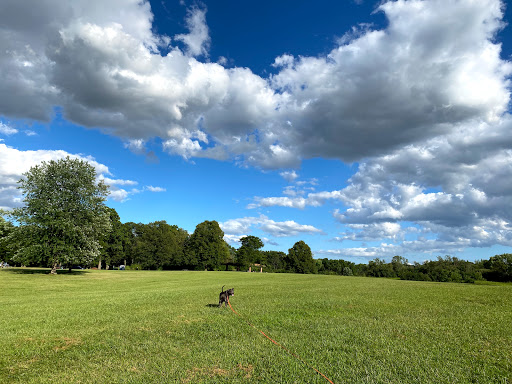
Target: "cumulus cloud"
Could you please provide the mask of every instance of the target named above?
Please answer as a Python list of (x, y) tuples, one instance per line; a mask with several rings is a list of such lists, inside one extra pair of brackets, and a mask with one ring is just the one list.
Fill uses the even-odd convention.
[(302, 233), (309, 234), (323, 234), (323, 231), (313, 226), (300, 224), (290, 220), (290, 221), (277, 222), (264, 215), (260, 215), (259, 217), (248, 217), (236, 219), (232, 219), (219, 224), (222, 230), (224, 231), (226, 240), (230, 242), (238, 242), (241, 237), (248, 235), (253, 227), (255, 227), (272, 236), (277, 237), (286, 237), (295, 236)]
[(396, 240), (403, 232), (399, 223), (389, 222), (381, 222), (383, 223), (361, 224), (350, 224), (346, 226), (352, 230), (344, 233), (339, 237), (335, 237), (334, 240), (341, 241), (349, 240), (356, 241), (379, 241), (385, 239), (392, 239)]
[[(303, 209), (309, 206), (314, 207), (318, 207), (324, 204), (328, 200), (341, 200), (342, 195), (340, 191), (325, 191), (321, 192), (309, 193), (306, 197), (298, 196), (288, 197), (290, 196), (278, 197), (254, 197), (255, 202), (248, 204), (247, 208), (252, 209), (260, 207), (266, 207), (277, 206)], [(296, 194), (295, 192), (291, 193), (289, 189), (284, 192), (290, 194)]]
[(330, 257), (350, 259), (353, 258), (362, 258), (371, 259), (378, 258), (391, 259), (394, 255), (421, 254), (431, 256), (436, 256), (456, 253), (462, 251), (470, 245), (466, 243), (458, 241), (454, 242), (442, 241), (434, 239), (419, 239), (421, 240), (405, 241), (400, 244), (396, 244), (382, 243), (378, 246), (370, 246), (335, 249), (321, 250), (315, 251), (315, 254), (323, 254)]
[[(325, 56), (311, 57), (284, 55), (275, 59), (276, 74), (268, 78), (257, 76), (246, 68), (225, 68), (216, 63), (198, 61), (195, 57), (206, 56), (210, 39), (205, 17), (206, 9), (190, 8), (186, 20), (189, 33), (175, 36), (174, 40), (184, 44), (184, 50), (170, 43), (168, 37), (153, 35), (151, 28), (153, 18), (148, 1), (76, 1), (68, 3), (52, 0), (40, 0), (20, 5), (11, 0), (0, 4), (0, 47), (5, 53), (0, 60), (1, 80), (0, 113), (7, 116), (43, 120), (51, 119), (53, 105), (61, 105), (66, 118), (88, 127), (98, 127), (134, 143), (160, 136), (168, 153), (188, 158), (208, 157), (268, 168), (296, 167), (302, 159), (320, 156), (351, 161), (383, 153), (451, 130), (453, 125), (476, 118), (495, 122), (505, 110), (509, 99), (507, 77), (511, 72), (510, 64), (500, 58), (500, 45), (493, 40), (503, 25), (501, 3), (497, 0), (462, 2), (454, 0), (406, 1), (385, 2), (377, 9), (386, 15), (389, 23), (385, 30), (365, 29), (343, 41)], [(199, 130), (209, 138), (205, 142), (195, 135)], [(27, 6), (37, 17), (27, 19)], [(162, 57), (159, 50), (163, 45), (168, 53)]]
[[(422, 252), (438, 252), (442, 254), (458, 252), (468, 247), (488, 247), (494, 245), (512, 246), (511, 224), (512, 218), (512, 187), (508, 181), (512, 178), (512, 137), (509, 133), (512, 128), (512, 117), (506, 113), (498, 122), (486, 122), (476, 119), (467, 123), (458, 125), (450, 132), (414, 145), (409, 145), (385, 155), (371, 158), (359, 164), (358, 170), (349, 180), (349, 186), (339, 190), (309, 193), (305, 196), (292, 196), (257, 198), (247, 208), (278, 206), (294, 208), (317, 207), (329, 202), (342, 204), (344, 208), (334, 209), (333, 214), (335, 219), (346, 226), (347, 230), (336, 237), (336, 241), (392, 241), (393, 247), (364, 247), (355, 252), (358, 256), (387, 255), (396, 251), (406, 254)], [(339, 256), (349, 255), (350, 250), (345, 250)]]
[[(127, 190), (120, 187), (132, 186), (136, 185), (137, 181), (110, 178), (111, 173), (106, 165), (99, 163), (89, 156), (73, 154), (60, 150), (49, 150), (23, 151), (10, 147), (3, 143), (0, 143), (0, 209), (9, 209), (18, 206), (22, 203), (22, 196), (20, 192), (17, 188), (17, 183), (22, 177), (23, 173), (29, 172), (30, 168), (43, 162), (56, 161), (67, 157), (80, 159), (85, 161), (92, 165), (96, 170), (99, 180), (103, 180), (110, 188), (109, 199), (117, 201), (126, 201), (130, 194), (138, 192), (136, 189)], [(164, 191), (164, 188), (148, 186), (144, 189), (151, 192), (159, 192)]]
[(373, 229), (386, 223), (415, 223), (418, 229), (418, 236), (430, 236), (402, 243), (403, 250), (410, 252), (419, 251), (421, 243), (425, 249), (458, 250), (468, 247), (488, 247), (496, 244), (512, 246), (510, 231), (512, 219), (512, 188), (508, 182), (512, 176), (512, 165), (511, 137), (508, 133), (512, 127), (512, 118), (506, 114), (499, 123), (486, 123), (478, 121), (462, 125), (449, 134), (437, 137), (417, 145), (411, 145), (387, 155), (374, 158), (360, 165), (359, 170), (350, 180), (350, 185), (340, 191), (340, 199), (348, 209), (335, 211), (334, 215), (337, 220), (352, 227), (356, 226), (360, 229), (359, 234), (351, 234), (352, 238), (379, 237), (372, 234)]

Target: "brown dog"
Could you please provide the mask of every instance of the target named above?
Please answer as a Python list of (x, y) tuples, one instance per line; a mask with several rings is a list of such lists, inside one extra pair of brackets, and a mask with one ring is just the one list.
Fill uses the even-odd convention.
[(223, 285), (221, 292), (219, 296), (219, 306), (220, 308), (223, 302), (227, 307), (229, 300), (229, 296), (234, 296), (234, 288), (229, 289), (225, 291), (224, 290), (223, 291), (224, 287)]

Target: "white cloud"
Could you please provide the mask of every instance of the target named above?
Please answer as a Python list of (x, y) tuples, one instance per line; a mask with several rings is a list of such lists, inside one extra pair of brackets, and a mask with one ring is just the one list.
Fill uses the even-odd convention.
[(248, 235), (253, 227), (258, 228), (264, 232), (275, 237), (286, 237), (295, 236), (301, 233), (312, 234), (323, 234), (323, 231), (310, 225), (304, 225), (291, 221), (276, 222), (261, 214), (259, 217), (248, 217), (236, 219), (232, 219), (220, 224), (219, 225), (226, 235), (226, 240), (231, 242), (235, 241), (239, 241), (240, 237)]
[(295, 181), (299, 176), (294, 170), (290, 171), (286, 171), (280, 172), (280, 176), (284, 178), (286, 181), (290, 183)]
[(349, 224), (348, 227), (351, 231), (343, 233), (341, 237), (335, 237), (334, 239), (338, 241), (352, 240), (353, 241), (380, 241), (386, 239), (403, 240), (403, 232), (400, 224), (392, 222), (380, 222), (382, 223), (362, 224)]
[[(275, 61), (278, 73), (266, 80), (245, 68), (225, 68), (216, 63), (198, 61), (193, 56), (206, 55), (210, 39), (204, 9), (191, 8), (186, 20), (190, 33), (175, 37), (187, 46), (184, 53), (176, 46), (168, 46), (170, 53), (161, 57), (157, 48), (169, 44), (169, 38), (152, 34), (152, 16), (149, 3), (136, 0), (103, 2), (98, 0), (67, 3), (51, 0), (37, 0), (25, 5), (0, 4), (0, 20), (3, 26), (0, 47), (5, 54), (0, 60), (1, 80), (0, 113), (7, 116), (43, 120), (49, 120), (54, 105), (61, 105), (66, 118), (84, 126), (101, 128), (132, 142), (131, 148), (142, 148), (134, 143), (160, 136), (170, 154), (187, 157), (211, 157), (217, 159), (232, 159), (243, 164), (272, 168), (296, 167), (302, 159), (321, 156), (352, 161), (375, 155), (452, 130), (455, 124), (477, 118), (496, 122), (507, 107), (509, 98), (508, 79), (511, 69), (510, 63), (500, 59), (500, 45), (494, 39), (503, 24), (501, 5), (498, 0), (463, 2), (453, 0), (407, 1), (385, 2), (378, 8), (390, 20), (386, 30), (364, 29), (324, 56), (312, 57), (279, 56)], [(208, 147), (194, 135), (199, 125), (209, 139)], [(25, 11), (29, 6), (39, 16), (28, 21)], [(181, 138), (172, 137), (168, 127), (180, 129), (183, 134)]]
[(296, 223), (295, 221), (289, 220), (282, 222), (276, 222), (272, 220), (266, 220), (263, 224), (262, 222), (260, 229), (266, 233), (270, 234), (276, 237), (281, 237), (296, 236), (301, 233), (314, 234), (323, 234), (323, 231), (310, 225), (304, 225)]
[(189, 34), (184, 34), (176, 35), (175, 39), (183, 42), (186, 46), (186, 52), (192, 56), (204, 56), (208, 57), (208, 54), (210, 43), (209, 29), (206, 23), (206, 9), (196, 8), (189, 9), (187, 14), (186, 23), (189, 30)]
[(125, 141), (124, 147), (127, 148), (134, 153), (141, 154), (147, 153), (146, 152), (145, 140), (141, 139), (131, 139), (126, 142)]
[(115, 201), (122, 202), (124, 202), (128, 200), (128, 196), (131, 194), (129, 192), (123, 189), (117, 189), (119, 188), (115, 189), (111, 189), (109, 197), (110, 198)]
[(159, 187), (149, 186), (145, 186), (144, 189), (149, 191), (152, 192), (165, 192), (166, 190), (165, 188)]
[[(452, 132), (429, 140), (417, 145), (411, 145), (387, 155), (370, 159), (360, 165), (359, 170), (350, 180), (350, 185), (340, 191), (341, 200), (348, 209), (334, 211), (335, 218), (350, 227), (360, 228), (361, 232), (346, 233), (341, 239), (378, 240), (379, 234), (369, 230), (388, 222), (398, 224), (402, 222), (414, 223), (419, 230), (417, 240), (400, 242), (401, 252), (456, 252), (468, 247), (488, 247), (495, 245), (512, 246), (512, 237), (509, 230), (512, 224), (512, 188), (508, 182), (512, 177), (512, 151), (510, 147), (512, 137), (508, 133), (512, 127), (512, 116), (504, 115), (499, 124), (478, 122), (462, 125)], [(400, 239), (406, 235), (405, 228), (395, 235)], [(427, 241), (421, 235), (430, 235)], [(382, 233), (382, 238), (390, 237)]]
[(102, 175), (101, 175), (98, 177), (106, 183), (104, 184), (110, 185), (108, 186), (119, 185), (135, 185), (139, 184), (137, 182), (132, 180), (114, 179), (109, 178)]
[(18, 133), (18, 130), (9, 126), (9, 125), (0, 122), (0, 134), (8, 135), (12, 135), (13, 134)]
[[(310, 193), (305, 197), (298, 196), (290, 197), (256, 197), (254, 198), (255, 202), (248, 204), (247, 208), (252, 209), (260, 207), (267, 207), (276, 206), (294, 208), (303, 209), (309, 206), (314, 207), (318, 207), (324, 204), (328, 200), (341, 200), (342, 196), (340, 191), (325, 191), (321, 192)], [(292, 194), (289, 189), (284, 191), (288, 194)]]
[[(111, 173), (106, 165), (99, 163), (89, 156), (71, 154), (65, 151), (59, 150), (22, 151), (8, 146), (4, 143), (0, 143), (0, 209), (10, 209), (22, 203), (22, 196), (20, 192), (17, 188), (17, 183), (22, 177), (23, 173), (29, 172), (30, 168), (43, 162), (56, 161), (67, 157), (80, 159), (89, 163), (95, 168), (98, 175), (98, 179), (103, 181), (110, 186), (110, 190), (109, 199), (117, 201), (126, 201), (130, 195), (142, 192), (134, 188), (127, 190), (118, 186), (133, 186), (139, 184), (135, 181), (131, 180), (115, 179), (108, 177)], [(158, 187), (147, 186), (143, 189), (152, 192), (161, 192), (166, 189)]]

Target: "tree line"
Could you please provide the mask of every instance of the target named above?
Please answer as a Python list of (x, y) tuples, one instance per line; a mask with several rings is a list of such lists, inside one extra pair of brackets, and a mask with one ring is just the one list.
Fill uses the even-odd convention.
[(128, 222), (122, 224), (118, 213), (104, 204), (108, 191), (108, 186), (98, 179), (94, 168), (83, 160), (67, 158), (57, 161), (43, 162), (29, 170), (18, 183), (24, 195), (24, 205), (4, 214), (12, 220), (7, 221), (0, 214), (0, 261), (15, 265), (51, 267), (54, 274), (59, 267), (109, 268), (122, 265), (128, 268), (139, 269), (247, 270), (254, 266), (266, 272), (312, 273), (396, 278), (414, 280), (469, 283), (479, 280), (512, 281), (512, 254), (495, 255), (488, 260), (473, 263), (448, 256), (432, 261), (411, 264), (402, 256), (395, 256), (389, 264), (378, 258), (366, 264), (356, 264), (345, 260), (315, 259), (309, 246), (303, 241), (296, 242), (287, 252), (263, 251), (263, 242), (258, 237), (249, 235), (240, 239), (240, 246), (237, 250), (224, 241), (224, 234), (217, 221), (205, 221), (197, 225), (192, 235), (182, 228), (163, 221), (156, 221), (148, 224)]
[[(224, 241), (224, 234), (217, 221), (205, 221), (197, 225), (195, 231), (191, 234), (175, 225), (171, 225), (164, 221), (157, 221), (146, 224), (129, 222), (121, 223), (120, 218), (114, 208), (105, 207), (108, 214), (108, 229), (98, 237), (99, 251), (95, 257), (76, 256), (71, 253), (67, 255), (60, 254), (57, 263), (57, 267), (75, 268), (80, 267), (86, 268), (109, 269), (122, 265), (130, 269), (153, 270), (175, 270), (180, 269), (203, 270), (235, 270), (244, 271), (256, 266), (270, 272), (317, 273), (316, 265), (310, 247), (303, 241), (297, 242), (287, 253), (274, 251), (262, 251), (263, 243), (258, 237), (249, 235), (241, 238), (241, 245), (237, 250)], [(28, 231), (20, 226), (16, 226), (0, 217), (0, 259), (13, 265), (33, 267), (54, 267), (56, 256), (43, 250), (44, 246), (36, 248), (42, 252), (27, 252), (19, 237)], [(38, 238), (39, 243), (45, 239)]]
[(490, 259), (472, 262), (449, 256), (439, 257), (435, 260), (429, 260), (422, 263), (409, 263), (407, 259), (401, 256), (394, 256), (389, 264), (379, 257), (366, 264), (357, 264), (343, 260), (334, 260), (324, 259), (316, 260), (319, 273), (328, 274), (339, 274), (337, 275), (397, 278), (404, 280), (468, 283), (485, 280), (503, 282), (512, 282), (512, 254), (493, 255)]

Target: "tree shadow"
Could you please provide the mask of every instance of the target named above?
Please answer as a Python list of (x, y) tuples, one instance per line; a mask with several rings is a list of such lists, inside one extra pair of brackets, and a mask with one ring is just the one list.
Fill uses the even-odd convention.
[[(6, 268), (1, 271), (6, 272), (14, 274), (50, 274), (50, 269), (28, 268)], [(88, 272), (84, 270), (74, 270), (70, 271), (66, 269), (67, 270), (57, 270), (57, 274), (60, 275), (82, 275)]]

